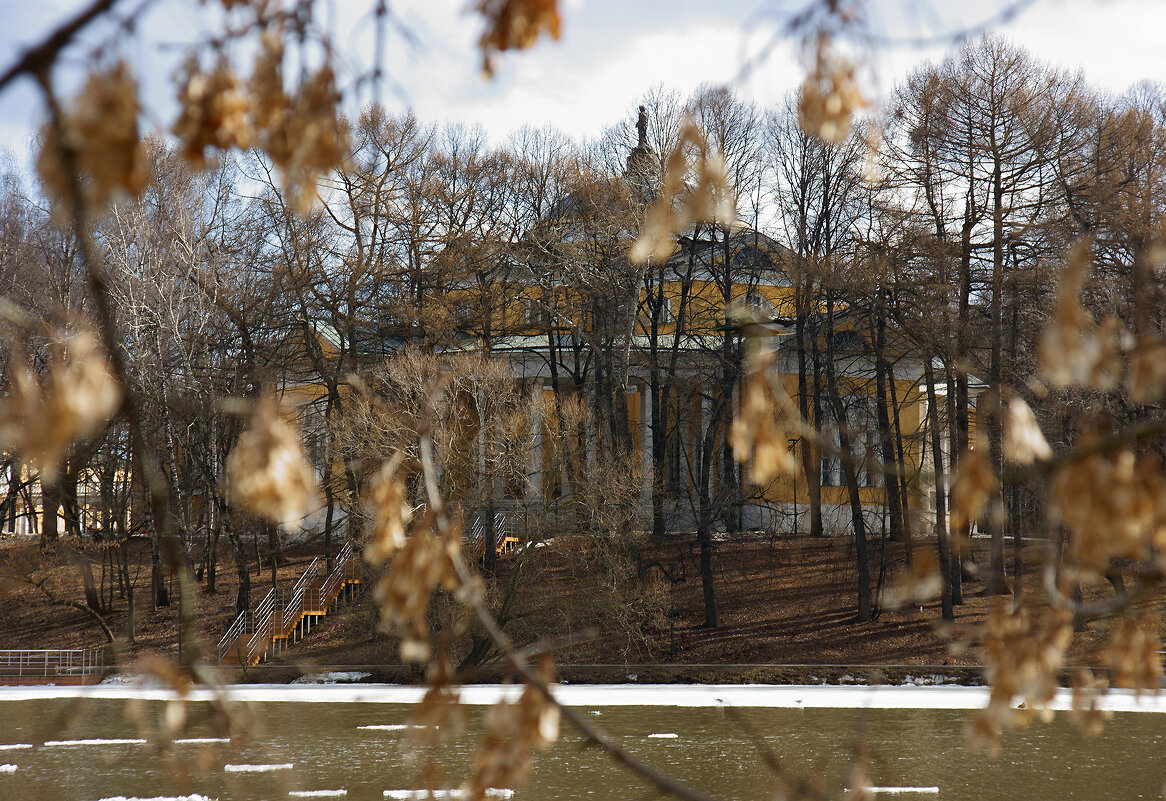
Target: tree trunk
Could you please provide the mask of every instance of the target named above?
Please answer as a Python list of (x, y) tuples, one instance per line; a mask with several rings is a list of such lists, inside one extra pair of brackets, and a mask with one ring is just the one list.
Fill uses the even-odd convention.
[(944, 620), (954, 620), (952, 569), (953, 563), (947, 527), (946, 483), (942, 451), (940, 425), (933, 373), (930, 357), (924, 360), (924, 368), (928, 401), (928, 415), (927, 426), (929, 431), (934, 469), (935, 503), (935, 526), (942, 587), (941, 594), (941, 615)]
[(866, 527), (864, 519), (854, 455), (844, 407), (837, 380), (833, 344), (834, 327), (833, 320), (833, 298), (827, 294), (827, 321), (824, 336), (826, 347), (825, 367), (828, 401), (832, 408), (837, 426), (841, 459), (850, 502), (857, 566), (857, 619), (861, 622), (870, 621), (873, 617), (870, 567)]
[(42, 520), (40, 542), (40, 550), (44, 553), (51, 553), (55, 551), (59, 540), (58, 510), (61, 504), (61, 493), (59, 485), (55, 482), (49, 482), (42, 479), (41, 505), (42, 509)]

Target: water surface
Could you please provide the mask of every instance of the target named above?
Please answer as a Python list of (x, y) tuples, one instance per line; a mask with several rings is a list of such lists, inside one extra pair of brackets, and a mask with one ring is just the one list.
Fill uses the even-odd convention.
[[(716, 707), (593, 705), (583, 710), (630, 751), (673, 776), (719, 797), (736, 800), (772, 798), (780, 784), (762, 757), (762, 750), (787, 773), (838, 788), (845, 784), (856, 742), (869, 754), (871, 783), (884, 788), (938, 788), (938, 792), (895, 793), (879, 797), (994, 801), (1015, 798), (1052, 801), (1160, 798), (1166, 778), (1166, 715), (1117, 712), (1099, 739), (1082, 736), (1064, 717), (1006, 736), (1004, 758), (992, 760), (966, 752), (963, 733), (972, 712), (958, 709), (739, 708), (734, 715)], [(44, 698), (0, 701), (0, 764), (16, 767), (0, 771), (0, 800), (96, 801), (100, 799), (199, 796), (236, 801), (262, 801), (344, 790), (346, 800), (378, 801), (415, 785), (417, 754), (438, 758), (452, 786), (466, 774), (486, 708), (473, 706), (466, 734), (441, 748), (415, 747), (406, 728), (410, 707), (401, 703), (260, 701), (249, 704), (258, 729), (244, 742), (223, 741), (212, 725), (209, 704), (191, 701), (182, 741), (161, 749), (158, 725), (166, 713), (165, 701), (104, 698)], [(537, 756), (531, 780), (514, 794), (515, 801), (583, 799), (637, 801), (654, 796), (641, 780), (619, 768), (565, 725), (561, 742)], [(743, 732), (742, 718), (756, 737)]]

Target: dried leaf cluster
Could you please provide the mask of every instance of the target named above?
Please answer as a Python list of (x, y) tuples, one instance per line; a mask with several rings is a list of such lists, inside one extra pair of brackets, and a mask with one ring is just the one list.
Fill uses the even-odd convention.
[(1052, 450), (1040, 429), (1031, 407), (1022, 398), (1014, 397), (1008, 402), (1002, 446), (1004, 457), (1015, 463), (1025, 465), (1032, 464), (1038, 460), (1044, 461), (1052, 458)]
[(1161, 687), (1163, 673), (1162, 658), (1162, 643), (1150, 620), (1140, 621), (1130, 616), (1123, 616), (1115, 622), (1108, 649), (1108, 659), (1110, 666), (1110, 682), (1113, 686), (1132, 689), (1139, 695), (1146, 690), (1156, 695)]
[(173, 132), (183, 143), (182, 155), (193, 167), (205, 166), (207, 147), (220, 151), (234, 147), (245, 149), (251, 145), (253, 133), (248, 113), (248, 103), (241, 83), (225, 56), (220, 58), (214, 70), (208, 74), (201, 71), (197, 57), (192, 54), (182, 69), (185, 77), (181, 84), (178, 97), (181, 113), (173, 128)]
[(121, 385), (113, 378), (111, 365), (91, 333), (78, 332), (50, 348), (47, 375), (40, 380), (24, 362), (11, 366), (11, 391), (0, 406), (0, 449), (16, 451), (27, 461), (37, 467), (46, 480), (53, 481), (72, 440), (95, 434), (119, 407), (122, 399)]
[(256, 406), (248, 425), (227, 459), (226, 468), (230, 501), (253, 514), (289, 528), (295, 528), (316, 503), (318, 496), (315, 472), (303, 451), (300, 437), (294, 426), (284, 419), (273, 399), (265, 399)]
[(466, 709), (460, 703), (460, 695), (449, 656), (442, 652), (430, 663), (426, 676), (426, 693), (413, 708), (410, 717), (411, 722), (410, 737), (423, 742), (432, 742), (452, 739), (464, 731), (467, 715)]
[(943, 588), (943, 578), (935, 551), (924, 548), (917, 548), (912, 551), (907, 570), (901, 572), (883, 595), (882, 600), (884, 606), (888, 608), (897, 608), (909, 604), (922, 604), (933, 600), (941, 595)]
[(406, 489), (399, 473), (404, 454), (400, 451), (380, 468), (370, 484), (370, 499), (374, 512), (372, 534), (364, 549), (364, 558), (369, 564), (378, 565), (390, 558), (406, 541), (406, 529), (414, 513), (406, 498)]
[(283, 71), (284, 45), (278, 31), (266, 30), (263, 35), (249, 83), (245, 86), (224, 56), (210, 73), (202, 71), (196, 56), (192, 55), (184, 67), (179, 96), (181, 115), (172, 130), (184, 142), (183, 153), (192, 166), (201, 167), (207, 163), (206, 150), (223, 151), (233, 147), (244, 149), (254, 144), (264, 150), (281, 173), (292, 207), (305, 212), (315, 199), (317, 178), (342, 164), (348, 150), (348, 131), (339, 114), (340, 96), (330, 62), (305, 78), (292, 98), (285, 92)]
[(729, 440), (735, 460), (749, 466), (749, 481), (755, 485), (764, 486), (780, 475), (794, 475), (798, 469), (797, 460), (789, 447), (790, 431), (798, 428), (796, 421), (792, 426), (787, 422), (798, 417), (792, 403), (782, 390), (780, 398), (775, 397), (772, 379), (773, 353), (762, 349), (754, 344), (757, 349), (751, 358), (748, 373), (741, 390), (740, 409), (731, 426)]
[[(117, 191), (135, 196), (149, 183), (151, 172), (139, 133), (138, 118), (140, 111), (135, 80), (125, 62), (119, 62), (109, 71), (91, 73), (67, 111), (62, 111), (55, 125), (52, 121), (43, 128), (41, 149), (37, 163), (37, 170), (45, 190), (55, 200), (66, 205), (73, 196), (73, 180), (80, 180), (83, 200), (87, 207), (96, 210), (104, 208)], [(76, 176), (71, 172), (70, 162), (76, 170)]]
[[(983, 517), (989, 506), (990, 501), (999, 493), (999, 481), (989, 462), (986, 443), (980, 442), (976, 448), (966, 450), (957, 462), (952, 486), (953, 504), (951, 515), (951, 525), (953, 533), (959, 535), (970, 525)], [(966, 547), (966, 542), (956, 542), (957, 547)]]
[(1062, 668), (1065, 652), (1072, 639), (1071, 613), (1061, 609), (1036, 612), (1023, 608), (1013, 614), (1002, 599), (997, 601), (985, 625), (985, 678), (992, 684), (988, 705), (974, 715), (969, 736), (972, 748), (999, 754), (1001, 749), (1000, 734), (1004, 731), (1024, 726), (1038, 715), (1043, 719), (1051, 719), (1053, 713), (1049, 706), (1057, 690), (1058, 671)]
[(1092, 670), (1082, 668), (1075, 671), (1071, 683), (1072, 689), (1072, 698), (1069, 713), (1070, 720), (1084, 733), (1089, 736), (1097, 736), (1102, 733), (1105, 721), (1112, 717), (1112, 712), (1101, 708), (1100, 703), (1108, 688), (1108, 684), (1103, 676), (1095, 675)]
[[(466, 793), (469, 798), (478, 801), (485, 798), (489, 788), (511, 788), (527, 779), (532, 768), (531, 757), (533, 750), (546, 748), (558, 740), (560, 718), (559, 709), (542, 690), (531, 684), (527, 684), (518, 699), (512, 703), (504, 699), (492, 708), (489, 714), (486, 731), (475, 755), (466, 785)], [(554, 681), (553, 661), (545, 654), (536, 668), (536, 675), (544, 687), (549, 687)]]
[(1056, 513), (1069, 529), (1072, 560), (1084, 577), (1096, 578), (1105, 572), (1112, 558), (1149, 559), (1154, 554), (1162, 554), (1166, 548), (1166, 486), (1156, 457), (1137, 458), (1132, 452), (1124, 450), (1112, 456), (1095, 454), (1066, 465), (1057, 474), (1050, 489), (1050, 500)]
[(487, 76), (492, 75), (494, 70), (494, 58), (499, 53), (511, 50), (526, 49), (534, 45), (540, 35), (545, 33), (555, 39), (559, 40), (561, 21), (557, 6), (557, 0), (478, 0), (474, 10), (483, 17), (486, 27), (478, 43), (482, 56), (482, 68)]
[(374, 509), (374, 534), (364, 551), (366, 561), (377, 566), (388, 560), (388, 569), (375, 585), (374, 599), (379, 609), (382, 631), (404, 631), (399, 654), (407, 663), (428, 661), (432, 652), (427, 614), (432, 595), (439, 586), (453, 593), (461, 586), (453, 562), (460, 554), (461, 527), (452, 522), (441, 530), (432, 511), (428, 509), (406, 535), (405, 528), (407, 521), (403, 507), (404, 487), (391, 461), (382, 471), (374, 494), (378, 501)]
[(676, 144), (666, 161), (663, 181), (657, 196), (644, 214), (640, 234), (629, 253), (630, 260), (640, 263), (653, 259), (658, 261), (667, 259), (675, 249), (675, 235), (697, 221), (712, 221), (727, 225), (733, 222), (736, 216), (736, 197), (726, 175), (723, 157), (713, 149), (696, 123), (690, 119), (683, 125)]
[(1058, 288), (1054, 317), (1043, 333), (1039, 349), (1042, 376), (1052, 386), (1062, 388), (1077, 386), (1107, 392), (1123, 387), (1135, 403), (1154, 403), (1166, 396), (1166, 345), (1147, 332), (1135, 338), (1116, 316), (1107, 316), (1097, 325), (1081, 299), (1092, 269), (1092, 242), (1082, 239), (1070, 249)]
[(867, 105), (855, 81), (855, 66), (833, 49), (829, 37), (821, 36), (816, 41), (814, 65), (801, 85), (798, 102), (799, 121), (803, 129), (829, 143), (835, 144), (843, 141), (851, 132), (853, 114)]

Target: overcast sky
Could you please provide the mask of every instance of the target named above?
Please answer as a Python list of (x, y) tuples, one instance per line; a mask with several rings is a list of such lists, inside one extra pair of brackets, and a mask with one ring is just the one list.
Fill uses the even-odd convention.
[[(686, 93), (703, 83), (732, 84), (742, 96), (766, 105), (775, 103), (796, 85), (804, 71), (797, 43), (776, 36), (791, 14), (805, 3), (745, 0), (562, 0), (563, 34), (561, 42), (543, 41), (530, 51), (505, 55), (493, 81), (482, 78), (476, 45), (481, 23), (463, 12), (468, 0), (389, 0), (394, 16), (410, 37), (391, 35), (387, 63), (391, 83), (382, 88), (381, 101), (395, 109), (411, 107), (422, 120), (481, 124), (495, 143), (523, 124), (551, 124), (577, 137), (592, 135), (617, 122), (632, 123), (632, 110), (649, 88), (658, 84)], [(995, 29), (1044, 60), (1072, 69), (1083, 69), (1089, 82), (1118, 93), (1142, 79), (1166, 84), (1166, 58), (1162, 43), (1166, 4), (1161, 0), (1036, 0), (1015, 19)], [(216, 3), (199, 4), (194, 0), (155, 0), (133, 35), (116, 34), (107, 27), (87, 34), (85, 45), (107, 55), (120, 52), (136, 64), (141, 74), (149, 125), (168, 128), (174, 117), (172, 76), (185, 44), (216, 28)], [(871, 31), (883, 37), (928, 37), (973, 26), (1012, 4), (1012, 0), (870, 0), (869, 13)], [(71, 0), (0, 0), (0, 59), (4, 68), (26, 45), (38, 41), (84, 4)], [(325, 24), (340, 44), (350, 77), (371, 61), (371, 19), (357, 12), (374, 4), (352, 0), (322, 0)], [(38, 96), (30, 81), (22, 81), (0, 94), (0, 143), (24, 158), (29, 137), (42, 118)], [(864, 88), (877, 100), (919, 62), (941, 59), (950, 45), (927, 47), (881, 47), (871, 55)], [(75, 88), (78, 74), (67, 66), (60, 73), (60, 83)], [(73, 49), (69, 64), (84, 64), (85, 49)], [(754, 58), (759, 64), (741, 80), (742, 66)], [(134, 0), (123, 0), (115, 8), (129, 10), (140, 5)], [(363, 92), (354, 106), (372, 98)]]

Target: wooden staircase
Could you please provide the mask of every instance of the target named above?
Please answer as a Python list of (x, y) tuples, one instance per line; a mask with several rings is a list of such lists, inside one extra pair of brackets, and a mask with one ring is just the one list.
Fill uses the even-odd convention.
[(331, 574), (322, 575), (320, 558), (315, 558), (288, 593), (279, 595), (273, 587), (255, 608), (241, 612), (218, 644), (217, 651), (219, 664), (256, 665), (273, 655), (281, 653), (308, 634), (319, 618), (325, 616), (344, 591), (363, 582), (361, 567), (351, 543), (347, 541), (337, 556)]

